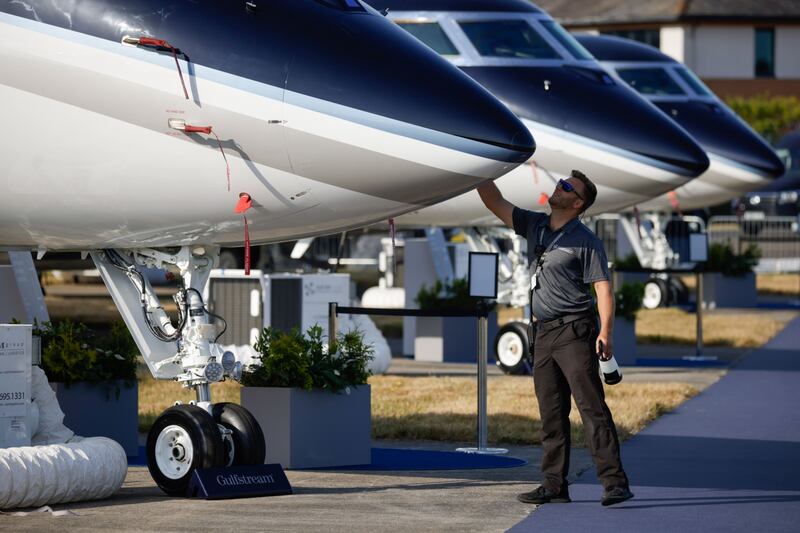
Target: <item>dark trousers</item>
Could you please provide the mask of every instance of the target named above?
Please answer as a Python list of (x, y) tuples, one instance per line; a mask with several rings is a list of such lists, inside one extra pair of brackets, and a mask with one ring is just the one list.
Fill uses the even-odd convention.
[(595, 463), (599, 479), (606, 489), (618, 486), (628, 486), (628, 480), (621, 463), (617, 430), (605, 401), (603, 385), (599, 373), (599, 361), (594, 349), (597, 330), (594, 318), (589, 316), (549, 329), (545, 326), (536, 327), (533, 372), (535, 390), (539, 405), (542, 427), (543, 456), (542, 461), (543, 486), (556, 493), (566, 486), (569, 469), (571, 439), (569, 416), (571, 408), (571, 393), (574, 397), (584, 425), (587, 443)]

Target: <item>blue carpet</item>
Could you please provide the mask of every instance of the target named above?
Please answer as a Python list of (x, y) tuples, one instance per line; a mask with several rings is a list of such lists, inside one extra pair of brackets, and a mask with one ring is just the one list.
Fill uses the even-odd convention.
[[(473, 469), (507, 468), (524, 466), (528, 461), (506, 456), (471, 454), (458, 452), (385, 448), (371, 448), (371, 464), (312, 469), (314, 470), (374, 470), (378, 471), (399, 470), (450, 470)], [(139, 457), (128, 457), (128, 466), (147, 466), (147, 461), (145, 447), (139, 446)]]
[(690, 358), (686, 359), (682, 358), (664, 358), (646, 357), (646, 358), (636, 358), (636, 366), (643, 367), (687, 367), (691, 368), (720, 367), (728, 366), (729, 362), (717, 359), (701, 359), (699, 360)]
[(371, 448), (371, 464), (314, 469), (315, 470), (372, 470), (381, 471), (398, 470), (451, 470), (474, 469), (509, 468), (523, 466), (528, 462), (527, 461), (503, 455), (486, 455), (448, 451), (442, 451), (390, 448)]
[(786, 301), (784, 302), (759, 302), (757, 305), (758, 308), (770, 309), (785, 310), (800, 310), (800, 302), (794, 301)]
[(514, 527), (511, 531), (610, 532), (646, 531), (650, 533), (665, 532), (792, 532), (800, 530), (800, 406), (800, 321), (794, 320), (774, 339), (739, 363), (722, 379), (672, 412), (660, 418), (622, 446), (622, 460), (631, 481), (634, 499), (610, 508), (599, 506), (602, 489), (593, 471), (587, 471), (569, 488), (574, 503), (544, 505)]
[(128, 466), (147, 466), (147, 461), (146, 450), (145, 446), (139, 446), (137, 456), (127, 456)]

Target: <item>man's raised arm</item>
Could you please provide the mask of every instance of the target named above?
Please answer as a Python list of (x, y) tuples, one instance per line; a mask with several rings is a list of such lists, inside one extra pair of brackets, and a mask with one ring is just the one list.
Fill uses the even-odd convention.
[(509, 201), (505, 200), (494, 182), (490, 181), (476, 188), (479, 194), (486, 207), (502, 220), (505, 225), (513, 229), (513, 217), (512, 215), (514, 207)]

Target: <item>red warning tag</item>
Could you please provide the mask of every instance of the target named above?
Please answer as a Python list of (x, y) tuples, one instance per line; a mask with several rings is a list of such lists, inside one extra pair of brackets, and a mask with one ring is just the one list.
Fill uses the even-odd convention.
[(238, 202), (235, 208), (235, 212), (241, 214), (245, 212), (252, 207), (252, 199), (248, 193), (240, 193)]

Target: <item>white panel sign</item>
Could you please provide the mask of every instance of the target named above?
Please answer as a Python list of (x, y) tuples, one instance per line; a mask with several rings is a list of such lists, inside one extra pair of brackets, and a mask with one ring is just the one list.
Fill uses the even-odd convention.
[(694, 233), (689, 235), (690, 241), (689, 260), (692, 262), (703, 262), (708, 261), (708, 236), (704, 233)]
[(497, 298), (497, 281), (498, 255), (494, 253), (470, 252), (469, 257), (469, 294), (474, 297), (489, 298)]
[(27, 417), (27, 405), (30, 398), (31, 352), (31, 325), (1, 325), (0, 330), (0, 417)]
[(336, 302), (341, 306), (346, 306), (350, 304), (349, 293), (350, 276), (346, 274), (314, 274), (303, 276), (302, 330), (303, 334), (311, 327), (315, 325), (322, 327), (324, 336), (328, 336), (328, 302)]
[(30, 325), (0, 325), (0, 448), (7, 447), (30, 446), (30, 437), (27, 419), (29, 413), (31, 381), (31, 339), (32, 329)]

